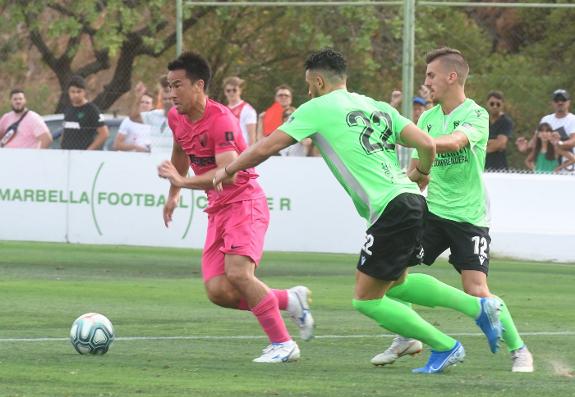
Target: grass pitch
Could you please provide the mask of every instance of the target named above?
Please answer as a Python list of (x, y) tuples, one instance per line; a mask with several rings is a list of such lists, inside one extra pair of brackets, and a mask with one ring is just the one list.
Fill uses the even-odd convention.
[[(297, 363), (266, 365), (251, 363), (267, 343), (251, 313), (223, 309), (210, 304), (204, 294), (199, 270), (200, 253), (193, 250), (0, 242), (0, 397), (153, 396), (196, 396), (200, 397), (233, 396), (520, 396), (575, 396), (575, 318), (573, 286), (575, 265), (491, 260), (490, 288), (505, 300), (536, 361), (536, 372), (532, 374), (514, 374), (510, 372), (511, 360), (505, 349), (493, 356), (472, 320), (446, 309), (416, 308), (425, 318), (463, 342), (467, 352), (466, 362), (441, 375), (413, 375), (410, 370), (425, 363), (428, 351), (415, 358), (410, 357), (383, 368), (371, 367), (369, 359), (389, 346), (391, 336), (351, 308), (356, 257), (348, 255), (267, 253), (258, 274), (270, 286), (280, 289), (303, 283), (313, 289), (313, 309), (317, 324), (316, 340), (300, 343), (303, 358)], [(76, 353), (67, 338), (72, 321), (81, 314), (92, 311), (103, 313), (114, 323), (117, 339), (106, 356), (82, 356)], [(458, 274), (443, 261), (430, 268), (420, 266), (414, 270), (429, 273), (452, 285), (459, 286)], [(287, 319), (290, 331), (297, 337), (297, 331)]]

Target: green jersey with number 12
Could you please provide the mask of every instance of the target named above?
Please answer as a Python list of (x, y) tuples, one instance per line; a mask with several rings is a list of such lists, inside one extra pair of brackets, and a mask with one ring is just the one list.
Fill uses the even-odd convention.
[(352, 199), (358, 212), (371, 225), (380, 217), (389, 202), (399, 195), (406, 192), (418, 194), (419, 190), (416, 184), (412, 182), (400, 168), (395, 148), (402, 130), (411, 122), (399, 114), (397, 110), (388, 104), (343, 89), (339, 89), (311, 100), (299, 107), (292, 115), (288, 121), (278, 128), (298, 141), (311, 136), (314, 143), (319, 149), (330, 170)]
[[(429, 211), (439, 217), (459, 222), (464, 222), (483, 227), (489, 227), (487, 196), (483, 181), (483, 175), (486, 153), (486, 147), (489, 134), (489, 117), (487, 111), (471, 99), (467, 99), (449, 114), (445, 115), (440, 105), (435, 106), (422, 114), (418, 122), (418, 127), (427, 132), (434, 138), (450, 134), (456, 131), (464, 133), (469, 140), (469, 144), (458, 152), (437, 153), (431, 172), (427, 198)], [(418, 158), (415, 150), (412, 157)]]

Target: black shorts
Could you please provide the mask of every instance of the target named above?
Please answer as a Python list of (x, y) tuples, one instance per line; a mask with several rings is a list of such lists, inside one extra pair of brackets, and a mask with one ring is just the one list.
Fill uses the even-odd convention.
[(484, 272), (487, 276), (489, 267), (489, 249), (491, 240), (489, 234), (489, 228), (476, 226), (469, 223), (454, 221), (439, 217), (433, 214), (428, 212), (425, 222), (423, 241), (424, 254), (423, 263), (427, 265), (433, 264), (437, 257), (441, 254), (449, 247), (451, 251), (449, 261), (460, 274), (462, 270), (474, 270)]
[(400, 278), (407, 267), (420, 264), (423, 255), (422, 248), (423, 227), (424, 217), (427, 211), (427, 206), (424, 197), (418, 194), (404, 193), (396, 197), (389, 203), (380, 217), (366, 232), (366, 242), (361, 250), (357, 268), (361, 272), (378, 279), (388, 281), (396, 280)]

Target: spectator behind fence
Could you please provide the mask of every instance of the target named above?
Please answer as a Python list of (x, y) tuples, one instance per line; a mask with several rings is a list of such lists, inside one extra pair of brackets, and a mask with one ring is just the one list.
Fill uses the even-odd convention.
[(275, 102), (267, 109), (259, 115), (257, 130), (257, 141), (266, 136), (267, 136), (282, 124), (283, 112), (292, 105), (293, 91), (288, 85), (283, 84), (275, 88)]
[[(568, 150), (572, 152), (575, 145), (575, 115), (569, 112), (571, 101), (569, 93), (563, 89), (556, 89), (552, 95), (552, 105), (554, 112), (543, 117), (539, 124), (548, 123), (552, 128), (554, 132), (554, 139), (557, 140), (557, 148), (564, 150)], [(531, 151), (535, 144), (535, 133), (528, 142), (525, 137), (519, 137), (516, 141), (517, 150), (523, 153), (527, 153)]]
[(84, 79), (80, 76), (73, 76), (68, 85), (68, 93), (71, 104), (64, 110), (64, 129), (61, 144), (61, 149), (90, 150), (97, 150), (101, 149), (109, 135), (108, 129), (103, 120), (103, 116), (97, 106), (87, 100), (85, 88), (86, 87)]
[(254, 144), (256, 140), (257, 113), (254, 108), (240, 97), (245, 86), (245, 81), (236, 76), (232, 76), (225, 79), (223, 83), (224, 92), (227, 100), (227, 106), (240, 121), (240, 127), (246, 143), (250, 145)]
[[(527, 167), (537, 173), (546, 173), (557, 172), (567, 167), (575, 162), (575, 155), (568, 151), (564, 151), (557, 148), (558, 139), (553, 137), (553, 129), (549, 123), (541, 123), (538, 127), (535, 136), (534, 145), (525, 161)], [(567, 159), (561, 164), (559, 164), (559, 156), (561, 155)]]
[(426, 99), (422, 97), (416, 96), (413, 99), (412, 120), (416, 125), (421, 115), (427, 108), (428, 103)]
[(490, 170), (499, 171), (508, 169), (507, 157), (506, 150), (508, 142), (512, 135), (513, 123), (512, 119), (504, 113), (504, 100), (503, 93), (499, 91), (490, 91), (487, 96), (487, 108), (489, 115), (489, 138), (487, 144), (486, 155), (485, 170)]
[[(279, 152), (281, 156), (296, 157), (305, 157), (309, 155), (312, 147), (312, 142), (311, 138), (306, 138), (301, 141), (294, 144), (283, 149)], [(297, 109), (294, 107), (289, 107), (284, 111), (282, 119), (282, 124), (288, 121), (292, 114)]]
[(151, 148), (151, 126), (142, 123), (139, 115), (143, 112), (147, 112), (152, 110), (154, 106), (154, 99), (152, 95), (148, 93), (144, 93), (139, 98), (138, 108), (135, 116), (131, 115), (123, 120), (119, 127), (119, 129), (114, 142), (114, 150), (123, 151), (150, 152)]
[[(165, 75), (160, 78), (159, 82), (163, 105), (163, 109), (155, 109), (145, 112), (140, 113), (142, 123), (151, 127), (150, 136), (151, 134), (151, 152), (172, 153), (173, 137), (167, 121), (167, 117), (168, 111), (173, 107), (170, 94), (170, 89), (167, 78)], [(146, 88), (142, 85), (141, 85), (142, 89)]]
[(24, 148), (41, 149), (49, 147), (52, 142), (52, 137), (46, 124), (41, 117), (35, 112), (28, 109), (25, 95), (23, 91), (19, 89), (13, 89), (10, 94), (12, 111), (5, 114), (0, 118), (0, 147), (13, 148)]

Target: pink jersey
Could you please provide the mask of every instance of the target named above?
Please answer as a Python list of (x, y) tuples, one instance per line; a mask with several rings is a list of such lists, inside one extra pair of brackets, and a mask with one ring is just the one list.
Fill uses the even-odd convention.
[[(176, 141), (189, 157), (191, 167), (196, 175), (200, 175), (217, 167), (215, 157), (218, 154), (229, 151), (235, 151), (239, 154), (245, 150), (247, 146), (241, 132), (238, 120), (226, 106), (208, 98), (203, 118), (194, 122), (190, 121), (186, 115), (179, 114), (174, 106), (168, 113), (168, 122)], [(264, 192), (256, 181), (257, 175), (254, 168), (238, 172), (234, 185), (224, 185), (224, 190), (219, 193), (212, 189), (206, 190), (209, 204), (207, 211), (210, 212), (225, 204), (246, 200), (257, 199), (265, 196)]]

